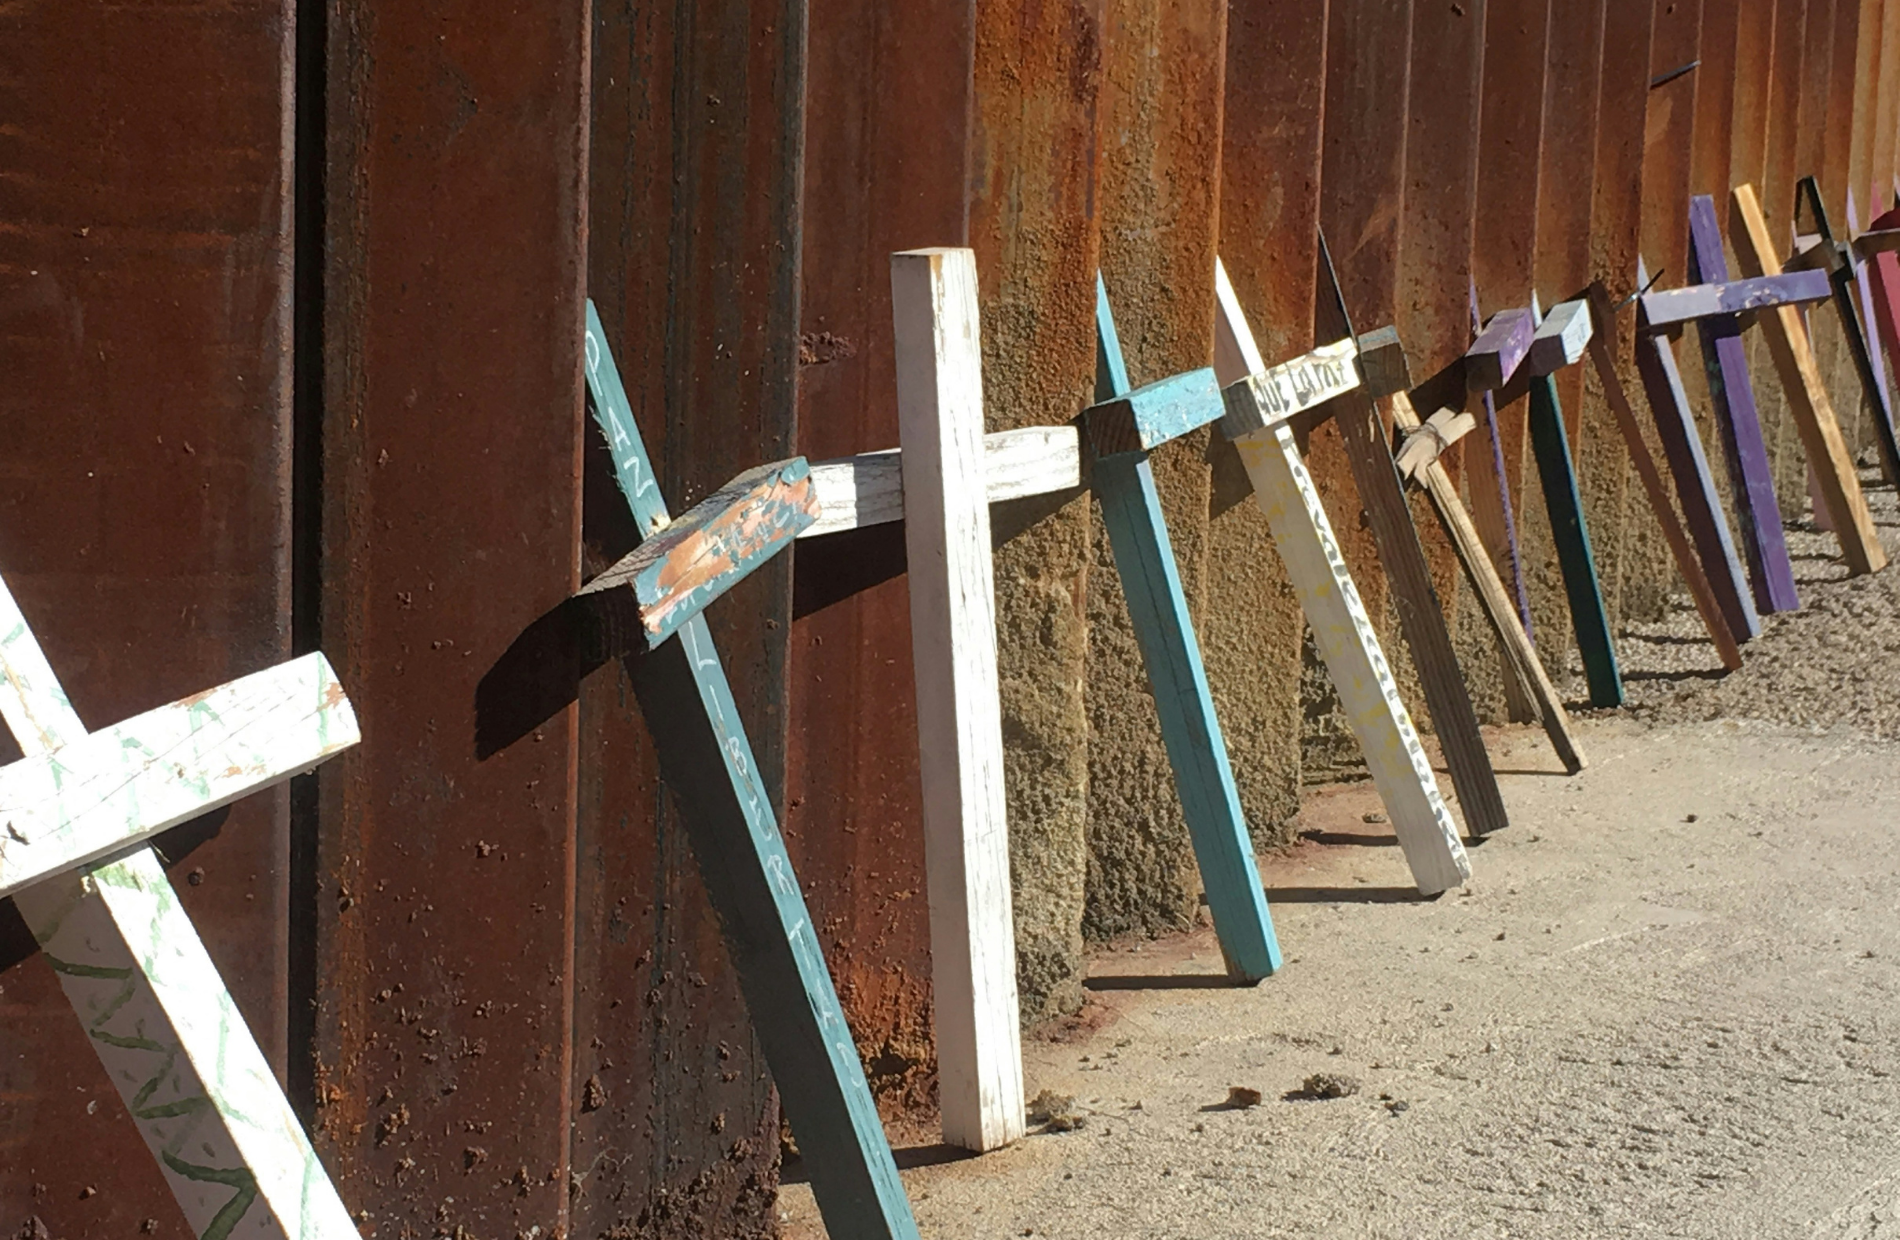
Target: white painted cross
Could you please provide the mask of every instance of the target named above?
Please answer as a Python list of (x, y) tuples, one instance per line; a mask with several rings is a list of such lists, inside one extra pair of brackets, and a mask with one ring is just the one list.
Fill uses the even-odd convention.
[(301, 773), (360, 740), (351, 707), (324, 656), (315, 653), (152, 711), (88, 735), (4, 582), (0, 582), (0, 713), (26, 757), (0, 770), (0, 895), (12, 894), (191, 1227), (204, 1240), (353, 1240), (358, 1233), (154, 854), (142, 841), (170, 827)]
[[(1277, 392), (1276, 378), (1288, 367), (1267, 368), (1259, 352), (1228, 277), (1217, 259), (1215, 367), (1218, 381), (1229, 393), (1229, 417), (1222, 422), (1244, 464), (1342, 704), (1361, 746), (1419, 891), (1428, 895), (1461, 885), (1470, 875), (1468, 859), (1371, 623), (1285, 417), (1359, 384), (1352, 366), (1338, 383), (1307, 383), (1311, 401), (1273, 401), (1262, 392)], [(1233, 387), (1250, 378), (1243, 409), (1235, 410)]]

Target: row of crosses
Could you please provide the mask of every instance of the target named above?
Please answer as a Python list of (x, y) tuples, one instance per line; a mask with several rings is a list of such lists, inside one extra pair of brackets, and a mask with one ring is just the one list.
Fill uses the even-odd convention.
[[(1882, 429), (1883, 465), (1900, 480), (1900, 462), (1878, 349), (1900, 357), (1900, 207), (1848, 243), (1834, 238), (1811, 181), (1801, 189), (1814, 230), (1783, 272), (1749, 187), (1732, 204), (1745, 278), (1729, 279), (1711, 199), (1692, 202), (1693, 284), (1635, 295), (1638, 366), (1674, 484), (1650, 455), (1604, 336), (1618, 311), (1600, 282), (1544, 314), (1535, 301), (1477, 322), (1467, 353), (1415, 386), (1394, 328), (1355, 335), (1322, 237), (1319, 348), (1274, 366), (1261, 357), (1224, 268), (1216, 268), (1216, 365), (1135, 386), (1098, 276), (1096, 399), (1067, 424), (985, 435), (974, 255), (961, 248), (902, 252), (891, 259), (901, 447), (827, 463), (796, 458), (752, 468), (675, 520), (669, 514), (592, 302), (581, 337), (588, 403), (643, 541), (579, 594), (624, 661), (688, 831), (749, 1009), (833, 1235), (913, 1239), (917, 1230), (769, 799), (703, 614), (710, 604), (799, 539), (903, 520), (910, 583), (944, 1139), (978, 1151), (1009, 1143), (1025, 1131), (996, 661), (990, 504), (1024, 496), (1092, 491), (1104, 518), (1229, 977), (1253, 985), (1283, 962), (1148, 459), (1166, 442), (1213, 425), (1238, 454), (1421, 894), (1463, 884), (1471, 866), (1302, 453), (1303, 437), (1325, 420), (1336, 425), (1471, 835), (1508, 824), (1406, 495), (1422, 489), (1472, 585), (1508, 676), (1572, 774), (1586, 763), (1534, 643), (1507, 493), (1503, 538), (1484, 539), (1440, 456), (1482, 422), (1496, 454), (1496, 409), (1528, 396), (1531, 440), (1592, 705), (1619, 704), (1623, 691), (1553, 376), (1590, 353), (1648, 498), (1726, 666), (1758, 631), (1760, 614), (1798, 606), (1739, 334), (1761, 326), (1808, 448), (1819, 492), (1852, 572), (1885, 563), (1797, 307), (1833, 300)], [(347, 1237), (357, 1232), (146, 841), (159, 832), (312, 767), (360, 739), (349, 702), (324, 656), (314, 653), (90, 734), (77, 717), (12, 597), (0, 584), (0, 712), (26, 757), (0, 771), (0, 893), (16, 900), (194, 1231), (202, 1237)], [(1690, 413), (1670, 340), (1691, 322), (1698, 328), (1744, 537), (1737, 553)]]

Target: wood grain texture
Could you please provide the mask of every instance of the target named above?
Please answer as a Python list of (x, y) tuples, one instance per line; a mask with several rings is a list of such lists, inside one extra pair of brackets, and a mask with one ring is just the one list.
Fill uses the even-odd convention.
[[(820, 510), (817, 520), (797, 534), (802, 539), (904, 520), (901, 450), (893, 448), (839, 459), (814, 462), (811, 466), (812, 484)], [(1052, 426), (993, 432), (984, 437), (985, 483), (990, 504), (1077, 489), (1081, 486), (1079, 434), (1075, 426)]]
[[(1095, 458), (1092, 479), (1158, 715), (1163, 738), (1217, 934), (1230, 976), (1249, 982), (1276, 973), (1282, 961), (1192, 619), (1145, 452)], [(1097, 279), (1098, 403), (1128, 390), (1129, 380), (1104, 285)]]
[(1646, 292), (1641, 299), (1648, 330), (1673, 332), (1690, 323), (1714, 316), (1731, 316), (1779, 306), (1804, 304), (1825, 300), (1831, 296), (1831, 286), (1825, 270), (1805, 270), (1765, 277), (1747, 278), (1716, 283), (1698, 283), (1679, 288)]
[[(1738, 318), (1730, 314), (1714, 314), (1696, 321), (1715, 418), (1729, 466), (1732, 493), (1757, 612), (1765, 614), (1797, 608), (1799, 603), (1775, 492), (1773, 475), (1755, 399)], [(1713, 196), (1696, 194), (1690, 202), (1690, 278), (1706, 285), (1725, 282), (1729, 273)]]
[[(1851, 573), (1878, 572), (1887, 559), (1873, 526), (1852, 461), (1817, 368), (1799, 312), (1791, 306), (1780, 306), (1758, 319), (1780, 376), (1793, 416), (1825, 499)], [(1731, 235), (1741, 268), (1755, 275), (1779, 275), (1779, 258), (1752, 187), (1742, 184), (1731, 192)]]
[[(674, 640), (629, 661), (628, 669), (668, 783), (684, 804), (683, 818), (761, 1042), (810, 1172), (814, 1194), (830, 1229), (847, 1235), (916, 1240), (916, 1227), (772, 807), (703, 614), (688, 621)], [(670, 521), (594, 304), (587, 302), (582, 354), (591, 409), (612, 451), (617, 483), (636, 525), (649, 537)]]
[(1537, 324), (1528, 308), (1502, 310), (1493, 316), (1465, 353), (1467, 385), (1470, 391), (1497, 390), (1509, 381), (1530, 351)]
[(1536, 329), (1525, 365), (1532, 376), (1539, 377), (1552, 374), (1581, 360), (1595, 329), (1585, 300), (1578, 299), (1561, 303), (1553, 307)]
[(1092, 453), (1098, 458), (1130, 453), (1146, 452), (1220, 418), (1223, 408), (1211, 367), (1174, 375), (1098, 403), (1083, 412), (1082, 423), (1088, 433)]
[[(1619, 376), (1610, 343), (1615, 333), (1605, 330), (1594, 336), (1589, 346), (1593, 366), (1651, 510), (1665, 538), (1677, 571), (1690, 591), (1700, 617), (1724, 667), (1732, 671), (1740, 668), (1742, 661), (1738, 643), (1729, 628), (1721, 606), (1678, 515)], [(1588, 294), (1594, 320), (1608, 328), (1614, 325), (1615, 313), (1603, 281), (1593, 281)]]
[(1026, 1132), (996, 642), (996, 619), (983, 424), (982, 364), (974, 253), (966, 249), (902, 252), (890, 259), (909, 587), (931, 937), (932, 983), (943, 1140), (978, 1152), (1008, 1145)]
[[(1291, 431), (1283, 424), (1239, 436), (1233, 441), (1254, 485), (1256, 502), (1268, 521), (1275, 542), (1419, 890), (1428, 895), (1462, 884), (1470, 875), (1469, 862), (1367, 612)], [(1229, 405), (1252, 401), (1252, 388), (1239, 380), (1266, 369), (1224, 268), (1217, 267), (1216, 369)]]
[[(36, 885), (13, 893), (16, 906), (35, 936), (194, 1233), (207, 1236), (215, 1228), (286, 1240), (349, 1240), (355, 1228), (253, 1036), (173, 891), (156, 854), (146, 846), (78, 874), (64, 867)], [(0, 581), (0, 714), (26, 758), (0, 771), (0, 789), (10, 773), (88, 753), (89, 737), (5, 583)], [(336, 714), (338, 748), (355, 741), (354, 720), (338, 689), (337, 700), (319, 706)], [(293, 664), (299, 674), (330, 671), (319, 654)], [(131, 749), (94, 756), (123, 766), (141, 760)]]
[[(1419, 477), (1424, 469), (1438, 461), (1448, 449), (1477, 427), (1476, 415), (1443, 407), (1408, 432), (1395, 459), (1401, 475), (1409, 479)], [(1409, 395), (1405, 407), (1411, 408)]]
[(58, 873), (78, 868), (308, 769), (360, 740), (353, 714), (325, 658), (316, 653), (138, 716), (36, 757), (25, 758), (0, 770), (0, 897)]
[(1603, 597), (1555, 381), (1548, 375), (1533, 380), (1529, 391), (1529, 434), (1578, 648), (1585, 669), (1590, 705), (1599, 709), (1623, 705), (1624, 694), (1608, 612)]
[[(1422, 462), (1414, 473), (1423, 485), (1473, 587), (1486, 620), (1512, 672), (1525, 685), (1537, 708), (1538, 718), (1568, 774), (1577, 774), (1588, 763), (1571, 730), (1566, 710), (1516, 612), (1514, 601), (1498, 575), (1452, 479), (1442, 465), (1434, 459)], [(1391, 401), (1395, 428), (1415, 436), (1448, 410), (1421, 424), (1407, 395), (1399, 392)], [(1469, 414), (1460, 414), (1473, 426), (1476, 420)]]
[[(1497, 573), (1510, 584), (1517, 602), (1520, 619), (1527, 633), (1534, 633), (1528, 583), (1520, 551), (1517, 516), (1512, 497), (1513, 464), (1517, 454), (1512, 448), (1520, 442), (1509, 433), (1501, 413), (1510, 406), (1499, 402), (1498, 393), (1486, 387), (1479, 392), (1479, 409), (1487, 440), (1484, 464), (1472, 478), (1473, 508), (1481, 535), (1490, 549)], [(1521, 716), (1529, 705), (1522, 683), (1508, 677), (1505, 685), (1513, 719)], [(1483, 332), (1476, 287), (1473, 281), (1467, 288), (1471, 336), (1474, 341)]]
[[(1467, 826), (1476, 836), (1507, 827), (1509, 822), (1456, 654), (1375, 405), (1362, 391), (1340, 396), (1335, 418), (1402, 625)], [(1316, 324), (1326, 331), (1354, 335), (1323, 235), (1319, 245), (1321, 286), (1316, 302)]]
[(821, 511), (807, 462), (802, 457), (757, 467), (740, 475), (585, 585), (582, 595), (625, 592), (631, 595), (643, 644), (649, 648), (660, 643), (753, 572), (790, 547), (793, 540), (816, 521)]
[[(1647, 331), (1639, 301), (1637, 319), (1637, 362), (1685, 521), (1728, 628), (1738, 641), (1748, 641), (1759, 635), (1760, 623), (1708, 464), (1669, 337)], [(1639, 280), (1647, 277), (1646, 269), (1639, 264)]]

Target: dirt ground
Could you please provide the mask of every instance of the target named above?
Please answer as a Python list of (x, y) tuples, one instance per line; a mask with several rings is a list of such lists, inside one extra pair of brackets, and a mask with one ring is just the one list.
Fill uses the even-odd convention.
[[(1900, 849), (1900, 746), (1900, 570), (1844, 582), (1813, 528), (1790, 529), (1806, 605), (1746, 649), (1748, 667), (1723, 680), (1686, 611), (1623, 644), (1636, 708), (1578, 722), (1591, 767), (1565, 779), (1539, 732), (1514, 728), (1489, 738), (1514, 826), (1474, 847), (1471, 886), (1431, 901), (1417, 898), (1369, 784), (1315, 790), (1302, 813), (1302, 844), (1261, 864), (1287, 967), (1254, 989), (1226, 986), (1211, 930), (1097, 953), (1083, 1016), (1025, 1041), (1027, 1092), (1070, 1096), (1081, 1125), (975, 1159), (918, 1141), (899, 1155), (925, 1237), (1192, 1237), (1827, 1237), (1900, 1239)], [(790, 1240), (823, 1236), (807, 1185), (786, 1186), (779, 1207)], [(1314, 1074), (1346, 1079), (1344, 1097), (1309, 1097)], [(1896, 534), (1892, 492), (1874, 493), (1884, 535)], [(1257, 1106), (1229, 1103), (1235, 1087), (1259, 1093)]]

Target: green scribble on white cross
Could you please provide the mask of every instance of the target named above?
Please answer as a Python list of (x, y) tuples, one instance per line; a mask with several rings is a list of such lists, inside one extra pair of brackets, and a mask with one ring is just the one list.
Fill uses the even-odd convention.
[(4, 582), (0, 584), (0, 713), (27, 757), (0, 772), (0, 891), (9, 889), (199, 1240), (354, 1240), (357, 1232), (149, 846), (135, 845), (151, 832), (309, 768), (358, 740), (355, 720), (326, 661), (312, 655), (88, 736)]

